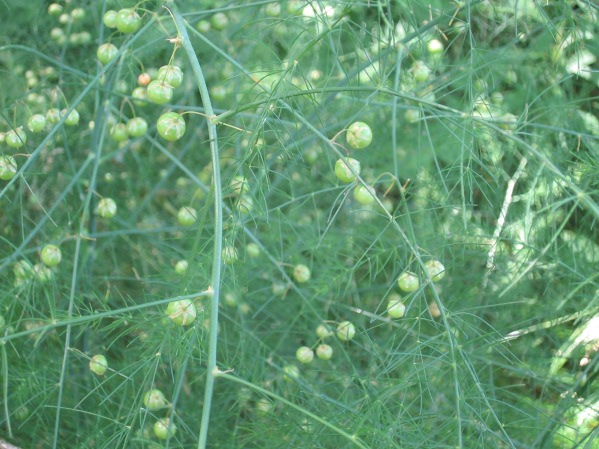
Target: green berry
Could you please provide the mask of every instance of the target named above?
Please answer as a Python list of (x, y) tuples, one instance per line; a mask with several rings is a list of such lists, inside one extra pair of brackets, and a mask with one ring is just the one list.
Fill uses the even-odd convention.
[(314, 358), (314, 353), (312, 349), (306, 346), (301, 346), (303, 347), (298, 348), (296, 352), (296, 357), (299, 362), (303, 364), (307, 364), (311, 362)]
[(352, 148), (357, 149), (362, 149), (367, 147), (371, 142), (373, 137), (371, 128), (366, 123), (362, 122), (354, 122), (348, 129), (346, 133), (346, 138), (347, 142)]
[(48, 6), (48, 13), (50, 16), (57, 17), (63, 12), (63, 6), (57, 3), (53, 3)]
[(330, 346), (326, 344), (320, 344), (316, 350), (316, 356), (322, 360), (330, 360), (333, 354), (333, 348)]
[(180, 275), (184, 275), (188, 269), (188, 265), (189, 265), (187, 260), (180, 260), (176, 262), (175, 267), (175, 272)]
[(196, 25), (195, 27), (197, 31), (204, 34), (209, 32), (211, 28), (211, 25), (209, 21), (205, 20), (200, 20)]
[(51, 125), (55, 125), (56, 124), (60, 121), (61, 117), (60, 111), (56, 108), (51, 108), (47, 110), (46, 115), (45, 117), (47, 122)]
[(98, 47), (96, 55), (99, 61), (104, 65), (105, 65), (112, 61), (117, 56), (119, 51), (117, 47), (111, 43), (104, 43)]
[(34, 264), (34, 275), (35, 279), (41, 283), (45, 283), (51, 281), (53, 278), (53, 273), (50, 267), (43, 264)]
[(116, 142), (122, 142), (126, 141), (129, 137), (129, 136), (126, 125), (122, 123), (117, 123), (112, 127), (111, 132), (111, 138)]
[(359, 203), (363, 205), (369, 205), (375, 202), (376, 197), (376, 193), (375, 189), (371, 186), (359, 185), (355, 187), (353, 194), (355, 200)]
[(103, 376), (107, 370), (108, 366), (107, 360), (104, 355), (98, 354), (100, 355), (94, 355), (91, 359), (89, 363), (89, 367), (92, 372), (99, 376)]
[(247, 180), (244, 176), (238, 175), (233, 177), (229, 183), (229, 187), (234, 194), (238, 196), (249, 191), (249, 184)]
[(295, 380), (299, 378), (301, 373), (300, 372), (299, 368), (295, 365), (285, 365), (283, 368), (283, 379), (287, 381), (290, 381)]
[(151, 389), (144, 394), (143, 403), (146, 408), (150, 411), (155, 411), (159, 410), (168, 406), (168, 402), (166, 398), (162, 392), (158, 389)]
[(196, 223), (197, 215), (197, 209), (190, 207), (182, 207), (178, 212), (177, 216), (178, 222), (181, 226), (191, 226)]
[(118, 11), (112, 10), (107, 10), (104, 15), (103, 17), (103, 21), (104, 25), (108, 28), (116, 28), (117, 12)]
[(176, 324), (185, 326), (191, 324), (195, 320), (197, 313), (196, 307), (193, 302), (189, 299), (184, 299), (182, 300), (174, 301), (169, 303), (166, 309), (166, 315)]
[(246, 245), (246, 253), (249, 257), (254, 258), (259, 257), (261, 253), (261, 250), (259, 246), (255, 243), (251, 242)]
[(183, 119), (182, 115), (175, 112), (167, 112), (159, 117), (157, 124), (158, 133), (166, 140), (173, 141), (179, 140), (185, 134), (186, 128), (185, 120)]
[(336, 331), (337, 338), (342, 341), (345, 342), (352, 340), (354, 338), (356, 331), (355, 327), (352, 322), (346, 321), (342, 321), (344, 322), (339, 323)]
[(8, 155), (3, 155), (5, 156), (0, 155), (0, 180), (4, 180), (7, 181), (12, 179), (16, 175), (18, 168), (17, 162), (13, 157)]
[(293, 277), (297, 283), (304, 283), (309, 281), (311, 277), (311, 273), (310, 269), (306, 265), (300, 264), (299, 264), (294, 267), (293, 273)]
[(41, 259), (44, 264), (49, 267), (53, 267), (58, 265), (61, 262), (62, 256), (60, 248), (58, 246), (51, 244), (47, 244), (41, 251)]
[(170, 84), (163, 81), (157, 80), (153, 80), (148, 84), (146, 93), (148, 100), (154, 103), (159, 104), (164, 104), (169, 102), (173, 98), (174, 88)]
[(102, 198), (99, 202), (97, 206), (96, 211), (101, 217), (106, 218), (111, 218), (115, 216), (117, 211), (117, 206), (115, 202), (112, 198)]
[(148, 127), (147, 121), (141, 117), (134, 117), (127, 122), (127, 129), (128, 135), (135, 138), (144, 136), (147, 133)]
[(409, 109), (405, 112), (404, 116), (407, 122), (409, 123), (413, 123), (417, 122), (420, 118), (421, 115), (420, 110), (416, 109)]
[(140, 28), (141, 24), (141, 18), (133, 8), (125, 8), (118, 11), (115, 23), (116, 27), (120, 32), (125, 33), (134, 33)]
[[(348, 183), (352, 182), (356, 179), (356, 175), (359, 175), (361, 170), (361, 165), (359, 161), (355, 159), (349, 157), (345, 159), (340, 159), (336, 161), (334, 169), (336, 177), (343, 183)], [(356, 174), (352, 173), (352, 169), (354, 173)]]
[(155, 423), (153, 427), (154, 434), (158, 439), (165, 440), (169, 438), (174, 436), (176, 432), (176, 425), (171, 422), (169, 418), (162, 418)]
[(158, 71), (156, 78), (157, 80), (165, 82), (169, 84), (174, 88), (178, 87), (182, 84), (183, 78), (183, 73), (181, 69), (177, 66), (170, 66), (166, 65), (161, 67)]
[[(77, 110), (73, 109), (68, 115), (65, 120), (65, 125), (70, 126), (76, 126), (79, 122), (80, 116)], [(67, 113), (67, 109), (63, 109), (61, 112), (61, 116), (63, 116)]]
[(266, 5), (265, 12), (267, 16), (272, 17), (277, 17), (280, 15), (281, 11), (281, 7), (280, 3), (276, 2), (272, 3), (270, 3)]
[(227, 17), (224, 13), (220, 12), (218, 12), (212, 16), (210, 22), (212, 27), (216, 30), (220, 31), (224, 29), (228, 26), (229, 21)]
[(395, 319), (403, 317), (405, 314), (406, 307), (399, 296), (400, 295), (394, 295), (394, 297), (389, 300), (387, 307), (387, 313), (390, 317)]
[(320, 324), (316, 329), (316, 334), (319, 338), (323, 339), (333, 335), (333, 332), (324, 324)]
[(20, 148), (25, 144), (27, 140), (27, 136), (22, 126), (8, 131), (5, 135), (5, 142), (9, 147), (14, 148)]
[(33, 114), (28, 120), (28, 125), (27, 123), (28, 128), (31, 132), (36, 133), (43, 131), (46, 125), (47, 121), (45, 116), (41, 114)]
[(445, 267), (440, 261), (436, 260), (430, 260), (424, 263), (424, 267), (426, 271), (430, 277), (433, 282), (437, 282), (442, 280), (445, 276)]
[(420, 284), (419, 278), (414, 273), (406, 271), (404, 272), (398, 277), (397, 282), (399, 289), (406, 292), (411, 292), (415, 291), (419, 288)]
[(222, 258), (224, 263), (228, 265), (230, 265), (234, 263), (238, 260), (238, 254), (236, 249), (232, 246), (225, 246), (222, 250)]
[(34, 273), (34, 268), (28, 260), (23, 259), (15, 263), (13, 267), (13, 272), (16, 279), (22, 280), (26, 280), (30, 279), (34, 276), (35, 272)]

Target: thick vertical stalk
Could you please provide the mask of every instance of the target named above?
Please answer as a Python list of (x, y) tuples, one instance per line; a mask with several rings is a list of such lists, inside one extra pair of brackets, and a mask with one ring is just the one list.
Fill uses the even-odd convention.
[(216, 362), (217, 344), (218, 310), (220, 291), (222, 258), (223, 220), (222, 195), (218, 144), (216, 126), (212, 119), (214, 115), (206, 83), (201, 67), (186, 30), (185, 23), (174, 2), (171, 0), (166, 3), (175, 20), (182, 46), (188, 58), (201, 95), (203, 106), (208, 117), (207, 122), (211, 150), (214, 188), (214, 208), (215, 220), (214, 253), (212, 272), (212, 285), (213, 291), (210, 315), (210, 329), (208, 353), (208, 364), (202, 416), (198, 444), (198, 449), (205, 449), (206, 445), (214, 386), (215, 373), (217, 369)]

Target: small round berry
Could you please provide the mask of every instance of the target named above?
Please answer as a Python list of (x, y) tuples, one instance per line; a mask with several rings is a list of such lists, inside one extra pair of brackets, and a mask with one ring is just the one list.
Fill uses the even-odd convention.
[(53, 272), (50, 267), (43, 264), (34, 264), (34, 275), (35, 279), (41, 283), (45, 283), (51, 281), (53, 278)]
[(405, 112), (404, 116), (407, 122), (410, 123), (414, 123), (418, 121), (420, 119), (421, 115), (420, 110), (416, 109), (409, 109)]
[(112, 10), (107, 10), (104, 15), (103, 17), (103, 21), (104, 25), (108, 28), (116, 28), (117, 12), (118, 11)]
[(403, 317), (405, 314), (406, 307), (399, 296), (400, 295), (395, 295), (396, 297), (391, 298), (388, 303), (387, 308), (387, 313), (390, 317), (395, 319)]
[(8, 181), (12, 179), (16, 175), (18, 168), (16, 160), (12, 156), (6, 155), (0, 155), (0, 180)]
[(336, 335), (338, 339), (344, 342), (350, 341), (354, 338), (356, 331), (354, 324), (349, 321), (344, 321), (339, 323), (336, 331)]
[(174, 88), (178, 87), (182, 84), (183, 78), (183, 73), (180, 67), (172, 65), (173, 66), (165, 65), (160, 68), (156, 77), (157, 80), (165, 82), (169, 84)]
[(165, 440), (169, 438), (174, 436), (176, 432), (176, 425), (171, 422), (169, 418), (162, 418), (155, 422), (153, 429), (155, 435), (158, 439)]
[(41, 259), (44, 264), (49, 267), (53, 267), (58, 265), (61, 262), (62, 256), (60, 248), (58, 246), (51, 244), (47, 244), (41, 251)]
[(238, 196), (249, 191), (250, 188), (247, 180), (244, 176), (238, 175), (233, 177), (229, 183), (229, 187), (234, 194)]
[(138, 106), (142, 106), (147, 103), (147, 91), (146, 87), (143, 87), (139, 86), (135, 88), (134, 88), (131, 94), (134, 104)]
[(419, 278), (413, 272), (405, 271), (398, 277), (397, 282), (399, 289), (406, 292), (411, 292), (415, 291), (419, 288), (420, 284)]
[(96, 56), (101, 63), (105, 65), (115, 59), (118, 54), (119, 50), (114, 44), (110, 43), (104, 43), (99, 46), (97, 50)]
[(369, 205), (374, 203), (376, 198), (376, 193), (375, 189), (371, 186), (363, 185), (359, 185), (355, 187), (353, 194), (355, 200), (362, 205)]
[(146, 86), (152, 81), (151, 75), (148, 73), (146, 72), (139, 74), (137, 79), (139, 86), (145, 87)]
[(287, 3), (287, 12), (290, 14), (295, 15), (299, 14), (303, 11), (304, 7), (304, 2), (300, 0), (289, 0)]
[(204, 34), (209, 32), (211, 28), (211, 25), (209, 21), (205, 20), (200, 20), (196, 25), (195, 27), (197, 31)]
[(216, 30), (220, 31), (224, 29), (228, 26), (229, 21), (227, 17), (224, 13), (220, 12), (218, 12), (211, 17), (210, 22), (212, 27)]
[(309, 281), (311, 277), (311, 272), (308, 266), (301, 264), (299, 264), (294, 267), (293, 273), (293, 277), (297, 283), (305, 283)]
[(334, 169), (336, 177), (343, 183), (349, 183), (355, 181), (357, 175), (359, 175), (361, 170), (361, 165), (359, 161), (355, 159), (349, 157), (345, 159), (340, 159), (336, 161)]
[(178, 212), (177, 217), (178, 223), (182, 226), (191, 226), (196, 223), (197, 215), (197, 209), (190, 207), (182, 207)]
[(428, 306), (429, 312), (433, 319), (434, 318), (438, 318), (441, 316), (441, 312), (439, 307), (437, 303), (435, 301), (431, 301)]
[(146, 408), (150, 411), (155, 411), (159, 410), (168, 406), (168, 402), (166, 398), (162, 392), (158, 389), (151, 389), (144, 394), (143, 403)]
[(97, 214), (104, 218), (111, 218), (115, 216), (117, 211), (117, 206), (115, 202), (112, 198), (102, 198), (98, 203), (96, 210)]
[(46, 125), (47, 121), (45, 116), (41, 114), (34, 114), (28, 119), (28, 123), (27, 124), (28, 128), (31, 132), (36, 133), (43, 131)]
[(141, 18), (133, 8), (125, 8), (118, 11), (116, 18), (116, 27), (120, 32), (125, 33), (134, 33), (140, 28), (141, 24)]
[(45, 117), (48, 124), (53, 125), (57, 124), (60, 120), (61, 117), (60, 112), (57, 108), (51, 108), (47, 110), (46, 115)]
[(280, 15), (281, 11), (281, 7), (280, 3), (276, 2), (274, 3), (270, 3), (266, 6), (265, 11), (266, 15), (270, 17), (277, 17)]
[(301, 346), (303, 347), (298, 348), (296, 352), (296, 357), (299, 362), (303, 364), (307, 364), (311, 362), (314, 358), (314, 353), (312, 349), (306, 346)]
[(50, 16), (57, 17), (63, 12), (63, 6), (57, 3), (53, 3), (48, 6), (48, 13)]
[(159, 134), (167, 141), (175, 141), (180, 139), (185, 134), (186, 128), (185, 120), (183, 119), (182, 115), (175, 112), (168, 112), (161, 115), (157, 122), (157, 129)]
[(424, 263), (424, 267), (426, 271), (430, 277), (433, 282), (437, 282), (442, 280), (445, 276), (445, 267), (440, 261), (436, 260), (430, 260)]
[(91, 359), (89, 363), (89, 367), (92, 372), (99, 376), (103, 376), (107, 370), (108, 366), (107, 360), (104, 355), (98, 354), (99, 355), (94, 355)]
[(26, 280), (31, 279), (34, 275), (34, 268), (31, 263), (27, 260), (23, 259), (15, 263), (13, 267), (13, 272), (16, 279), (22, 280)]
[(111, 132), (111, 138), (116, 142), (122, 142), (126, 141), (129, 137), (129, 136), (126, 125), (122, 123), (117, 123), (112, 127)]
[(317, 347), (316, 352), (316, 356), (322, 360), (330, 360), (333, 354), (333, 348), (329, 345), (325, 344), (321, 344)]
[(433, 39), (427, 43), (427, 49), (428, 53), (435, 56), (440, 54), (444, 51), (444, 46), (442, 42), (437, 39)]
[(228, 265), (234, 264), (238, 259), (238, 254), (236, 249), (232, 246), (225, 246), (222, 250), (222, 258), (224, 263)]
[(283, 379), (287, 381), (291, 381), (295, 380), (299, 378), (301, 374), (299, 368), (295, 365), (285, 365), (283, 368)]
[(148, 100), (154, 103), (159, 104), (163, 104), (168, 103), (172, 99), (174, 91), (173, 87), (169, 84), (165, 82), (158, 80), (153, 80), (148, 84), (146, 93)]
[(246, 245), (246, 253), (249, 257), (254, 258), (256, 258), (260, 256), (261, 252), (261, 250), (258, 244), (251, 242)]
[(5, 142), (9, 147), (14, 148), (20, 148), (25, 144), (27, 140), (27, 136), (25, 132), (22, 127), (15, 128), (17, 129), (12, 129), (5, 134)]
[(255, 406), (256, 410), (256, 414), (260, 416), (264, 416), (272, 412), (272, 411), (274, 407), (272, 403), (272, 402), (265, 398), (262, 398), (257, 401)]
[(323, 339), (333, 335), (333, 332), (324, 324), (320, 324), (316, 329), (316, 334), (319, 338)]
[(217, 85), (210, 88), (210, 93), (211, 99), (217, 102), (221, 102), (223, 101), (227, 98), (228, 92), (227, 88), (225, 86), (221, 85)]
[(184, 299), (182, 300), (174, 301), (169, 303), (166, 309), (166, 315), (176, 324), (185, 326), (191, 324), (195, 320), (197, 313), (196, 307), (193, 302), (189, 299)]
[[(77, 110), (73, 109), (68, 115), (65, 120), (65, 125), (70, 126), (76, 126), (79, 122), (80, 116)], [(63, 109), (61, 112), (61, 116), (63, 116), (67, 113), (67, 109)]]
[(141, 117), (134, 117), (126, 123), (128, 135), (135, 138), (144, 136), (147, 133), (148, 127), (147, 121)]
[(362, 149), (367, 147), (371, 142), (373, 137), (371, 128), (367, 124), (363, 122), (354, 122), (348, 129), (346, 133), (346, 138), (347, 142), (352, 148), (357, 149)]
[(180, 260), (176, 262), (175, 267), (175, 272), (180, 275), (184, 275), (186, 273), (189, 264), (187, 260)]
[(78, 22), (84, 19), (86, 15), (85, 9), (78, 7), (80, 8), (75, 8), (71, 11), (70, 15), (73, 20), (73, 22)]
[(423, 61), (415, 61), (411, 69), (410, 70), (415, 81), (419, 82), (423, 82), (428, 79), (430, 74), (430, 70)]

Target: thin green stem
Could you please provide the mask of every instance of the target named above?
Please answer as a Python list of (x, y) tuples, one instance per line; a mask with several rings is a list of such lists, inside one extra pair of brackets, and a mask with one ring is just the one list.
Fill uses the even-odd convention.
[(233, 375), (225, 373), (218, 373), (218, 377), (233, 381), (252, 389), (292, 408), (305, 415), (311, 419), (327, 427), (337, 433), (351, 442), (361, 449), (368, 449), (365, 443), (355, 435), (350, 434), (342, 429), (317, 415), (287, 400), (282, 397), (259, 386)]
[(12, 438), (12, 431), (10, 417), (8, 401), (8, 361), (7, 356), (6, 347), (5, 343), (0, 343), (2, 350), (2, 355), (3, 375), (4, 379), (3, 386), (3, 396), (4, 408), (6, 423), (7, 432), (9, 437)]
[(218, 139), (216, 125), (211, 119), (214, 114), (207, 86), (202, 69), (186, 29), (186, 24), (173, 1), (169, 0), (167, 4), (174, 18), (182, 42), (181, 44), (190, 62), (201, 96), (207, 118), (207, 124), (211, 151), (214, 188), (214, 208), (215, 218), (214, 253), (212, 271), (212, 285), (213, 291), (210, 315), (210, 329), (208, 349), (208, 364), (200, 431), (198, 441), (198, 449), (205, 449), (206, 446), (216, 369), (218, 313), (221, 279), (223, 227), (223, 211)]

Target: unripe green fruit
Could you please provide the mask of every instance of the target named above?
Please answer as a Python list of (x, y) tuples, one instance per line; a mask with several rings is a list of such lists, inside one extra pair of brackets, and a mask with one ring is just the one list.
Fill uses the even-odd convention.
[(117, 56), (119, 51), (117, 47), (111, 43), (104, 43), (98, 47), (96, 55), (98, 59), (101, 63), (105, 65), (112, 61)]
[(49, 267), (53, 267), (58, 265), (61, 261), (62, 257), (60, 248), (56, 245), (48, 244), (42, 249), (41, 254), (41, 259), (44, 264)]
[(127, 140), (128, 140), (129, 136), (126, 125), (122, 123), (117, 123), (112, 127), (111, 132), (111, 138), (116, 142), (123, 142)]
[(429, 41), (427, 45), (427, 49), (428, 53), (434, 56), (438, 55), (442, 53), (444, 49), (444, 46), (442, 42), (437, 39), (431, 39), (433, 40)]
[(420, 284), (419, 278), (415, 274), (411, 272), (404, 272), (398, 277), (397, 281), (398, 287), (403, 291), (407, 292), (411, 292), (415, 291), (419, 288)]
[(395, 319), (403, 317), (405, 314), (406, 307), (400, 298), (394, 298), (389, 300), (387, 307), (387, 312), (390, 317)]
[(189, 207), (182, 207), (178, 212), (177, 216), (178, 222), (181, 226), (191, 226), (196, 223), (197, 216), (197, 212), (195, 208)]
[(127, 122), (127, 129), (128, 135), (135, 138), (140, 137), (146, 134), (148, 129), (148, 125), (146, 120), (141, 117), (134, 117)]
[(147, 89), (148, 88), (139, 86), (135, 88), (134, 88), (131, 94), (131, 96), (133, 99), (134, 104), (138, 106), (142, 106), (146, 104), (147, 98)]
[(89, 363), (89, 367), (92, 372), (99, 376), (103, 376), (107, 370), (108, 366), (107, 360), (105, 356), (100, 354), (101, 355), (94, 355), (91, 359)]
[(145, 407), (150, 411), (155, 411), (159, 410), (168, 406), (168, 402), (166, 398), (162, 392), (158, 389), (151, 389), (144, 394), (143, 402)]
[(375, 189), (371, 186), (359, 185), (355, 187), (353, 194), (355, 200), (359, 203), (363, 205), (369, 205), (374, 203), (376, 198), (376, 193)]
[(298, 348), (296, 352), (296, 357), (299, 362), (303, 364), (307, 364), (311, 362), (314, 358), (314, 353), (312, 349), (306, 346), (301, 346), (303, 347)]
[(176, 425), (173, 423), (171, 423), (169, 418), (162, 418), (155, 423), (153, 427), (154, 434), (158, 439), (165, 440), (174, 436), (176, 432)]
[(175, 141), (180, 139), (185, 134), (186, 128), (185, 120), (183, 118), (180, 114), (173, 112), (167, 112), (159, 117), (157, 124), (158, 133), (166, 140), (171, 141)]
[(40, 263), (34, 265), (34, 275), (35, 279), (41, 283), (45, 283), (51, 281), (53, 278), (53, 273), (50, 267)]
[[(349, 157), (345, 159), (340, 159), (336, 161), (334, 169), (336, 177), (342, 182), (347, 183), (353, 182), (356, 178), (356, 175), (359, 175), (361, 170), (361, 165), (359, 161), (355, 159)], [(352, 173), (349, 167), (356, 173), (357, 174)]]
[(118, 30), (123, 33), (134, 33), (140, 28), (141, 24), (141, 18), (133, 8), (125, 8), (118, 11), (116, 18), (115, 25)]
[(117, 206), (115, 202), (112, 198), (102, 198), (99, 202), (97, 206), (96, 211), (101, 217), (106, 218), (111, 218), (115, 216), (117, 211)]
[(33, 114), (28, 120), (28, 125), (27, 123), (28, 128), (31, 132), (36, 133), (43, 131), (46, 125), (47, 121), (44, 115), (40, 114)]
[(316, 334), (319, 338), (323, 339), (333, 335), (333, 332), (324, 324), (320, 324), (316, 329)]
[(16, 278), (20, 280), (26, 280), (31, 279), (34, 275), (34, 268), (28, 260), (23, 259), (15, 263), (13, 268), (13, 272)]
[(159, 104), (164, 104), (169, 102), (173, 98), (174, 89), (171, 85), (165, 82), (158, 80), (152, 80), (148, 85), (146, 89), (146, 93), (148, 100), (154, 103)]
[[(78, 124), (79, 122), (80, 116), (77, 110), (73, 109), (68, 115), (65, 120), (65, 125), (70, 126), (74, 126)], [(67, 113), (67, 109), (63, 109), (61, 112), (61, 116), (63, 116)]]
[(299, 368), (295, 365), (285, 365), (283, 368), (283, 379), (287, 381), (291, 381), (295, 380), (299, 378), (301, 374)]
[(195, 306), (193, 302), (189, 299), (185, 299), (181, 300), (175, 301), (169, 303), (166, 309), (166, 315), (176, 324), (185, 326), (191, 324), (195, 319), (197, 315), (197, 311)]
[(249, 184), (247, 180), (244, 176), (238, 175), (233, 177), (229, 183), (229, 187), (235, 195), (240, 195), (249, 191)]
[(165, 65), (160, 68), (156, 77), (157, 80), (165, 82), (169, 84), (174, 88), (178, 87), (182, 84), (183, 78), (183, 73), (181, 69), (177, 66), (171, 66)]
[(346, 138), (347, 142), (352, 148), (357, 149), (362, 149), (367, 147), (371, 142), (373, 137), (371, 128), (366, 123), (362, 122), (356, 122), (351, 124), (346, 133)]
[(108, 28), (116, 28), (117, 12), (118, 11), (112, 10), (107, 10), (104, 15), (103, 17), (103, 21), (104, 25)]
[(60, 115), (60, 111), (56, 108), (51, 108), (47, 110), (46, 115), (45, 117), (47, 122), (51, 125), (57, 124), (60, 120), (61, 116)]
[(437, 282), (442, 280), (445, 276), (445, 267), (440, 261), (436, 260), (430, 260), (424, 263), (424, 267), (433, 282)]
[(18, 170), (18, 166), (16, 160), (11, 156), (7, 155), (1, 156), (0, 154), (0, 180), (8, 181), (13, 178), (16, 174)]
[(420, 110), (414, 109), (409, 109), (405, 112), (404, 116), (407, 122), (410, 123), (414, 123), (420, 119), (421, 113), (420, 115)]
[(63, 12), (63, 6), (57, 3), (53, 3), (48, 6), (48, 13), (50, 16), (57, 17)]
[(317, 347), (316, 351), (317, 357), (321, 359), (322, 360), (330, 360), (333, 354), (333, 348), (330, 346), (326, 344), (321, 344)]
[(189, 265), (187, 260), (180, 260), (176, 262), (175, 267), (175, 272), (180, 275), (184, 275), (188, 269), (188, 265)]
[(277, 17), (280, 15), (281, 11), (281, 7), (280, 3), (276, 2), (274, 3), (270, 3), (266, 5), (265, 12), (267, 16), (272, 17)]
[(352, 322), (346, 321), (342, 321), (344, 322), (339, 323), (336, 331), (336, 335), (338, 339), (344, 342), (350, 341), (354, 338), (356, 331), (355, 327)]
[(211, 25), (209, 21), (205, 20), (200, 20), (196, 25), (195, 27), (197, 31), (204, 34), (209, 32), (211, 28)]
[(430, 73), (430, 69), (421, 61), (415, 61), (411, 69), (411, 72), (413, 76), (415, 81), (422, 82), (426, 81), (429, 77)]
[(224, 13), (220, 12), (218, 12), (211, 17), (210, 22), (212, 27), (216, 30), (220, 31), (227, 27), (229, 22), (229, 21), (227, 17)]
[(254, 258), (259, 257), (261, 253), (261, 250), (259, 246), (255, 243), (251, 242), (246, 245), (246, 253), (249, 257)]
[(299, 264), (294, 267), (293, 273), (293, 277), (297, 283), (304, 283), (309, 281), (311, 277), (311, 273), (310, 269), (306, 265), (300, 264)]
[(27, 136), (25, 132), (22, 127), (18, 127), (9, 131), (5, 134), (5, 142), (9, 147), (14, 148), (20, 148), (25, 144), (27, 140)]

